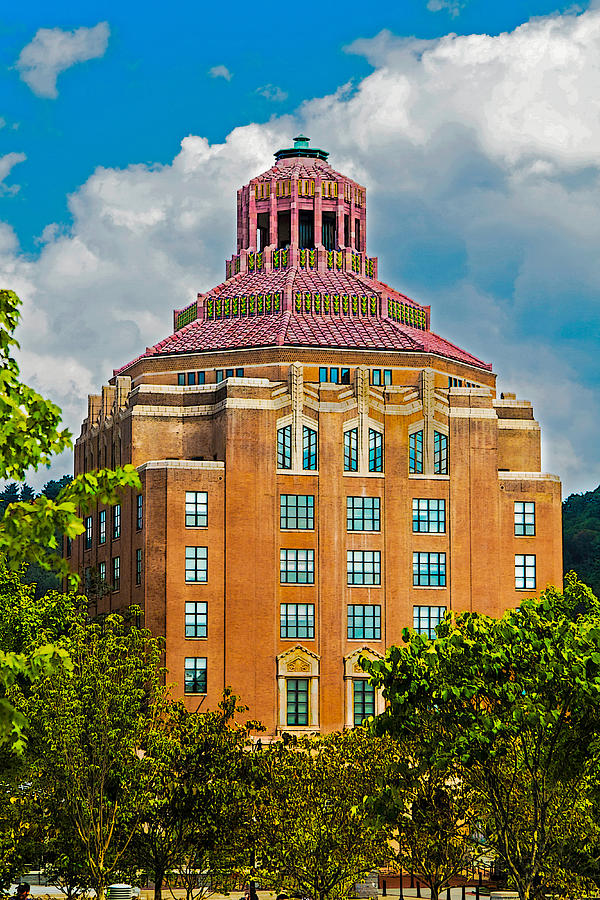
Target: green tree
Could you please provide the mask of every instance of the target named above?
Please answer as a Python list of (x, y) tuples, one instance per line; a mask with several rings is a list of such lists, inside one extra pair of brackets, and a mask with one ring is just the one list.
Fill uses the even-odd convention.
[(252, 835), (258, 840), (261, 876), (270, 886), (293, 890), (318, 900), (333, 896), (343, 896), (353, 883), (389, 859), (389, 850), (382, 828), (373, 821), (363, 802), (364, 797), (377, 791), (394, 750), (393, 742), (372, 737), (363, 727), (318, 738), (299, 738), (297, 742), (270, 744), (257, 755), (257, 773), (262, 785), (257, 794)]
[(565, 499), (562, 506), (563, 516), (563, 563), (564, 571), (575, 570), (582, 581), (588, 585), (596, 595), (600, 597), (600, 486), (594, 490), (579, 494), (574, 494)]
[[(140, 865), (153, 876), (156, 900), (160, 900), (166, 873), (175, 870), (183, 875), (188, 900), (199, 893), (204, 894), (217, 888), (227, 889), (231, 883), (251, 796), (248, 773), (250, 758), (248, 750), (250, 729), (256, 729), (257, 722), (238, 724), (235, 717), (247, 709), (237, 705), (237, 698), (227, 689), (216, 711), (201, 713), (191, 713), (180, 703), (172, 703), (157, 728), (150, 732), (145, 751), (154, 764), (153, 790), (143, 828), (138, 834), (133, 851)], [(199, 873), (211, 869), (211, 886), (198, 879)]]
[(384, 660), (364, 662), (376, 685), (382, 686), (389, 705), (376, 722), (377, 731), (413, 740), (424, 730), (426, 755), (443, 768), (456, 759), (476, 796), (486, 827), (488, 844), (504, 862), (522, 900), (542, 895), (552, 879), (545, 867), (571, 809), (585, 791), (586, 779), (600, 723), (600, 618), (597, 598), (571, 574), (566, 579), (564, 595), (551, 588), (538, 600), (524, 600), (519, 609), (508, 611), (498, 620), (470, 612), (445, 618), (435, 640), (404, 630), (404, 647), (392, 647)]
[[(165, 691), (160, 663), (162, 644), (145, 630), (132, 627), (118, 615), (110, 614), (102, 623), (86, 624), (81, 620), (74, 623), (68, 636), (58, 642), (68, 650), (72, 666), (70, 674), (63, 668), (33, 684), (31, 696), (22, 698), (23, 707), (31, 722), (30, 752), (34, 774), (32, 782), (41, 805), (56, 827), (72, 837), (71, 853), (62, 862), (63, 867), (73, 869), (73, 861), (81, 861), (85, 868), (84, 876), (102, 900), (110, 878), (126, 869), (126, 855), (131, 842), (147, 815), (148, 800), (153, 790), (154, 762), (145, 751), (149, 737), (163, 713)], [(60, 854), (53, 867), (60, 873)]]

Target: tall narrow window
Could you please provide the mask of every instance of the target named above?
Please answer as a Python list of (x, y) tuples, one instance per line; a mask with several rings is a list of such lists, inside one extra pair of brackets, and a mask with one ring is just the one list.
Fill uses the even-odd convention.
[(143, 494), (138, 494), (136, 501), (136, 527), (138, 531), (142, 529), (143, 525)]
[(344, 432), (344, 471), (358, 471), (358, 429), (354, 428)]
[(371, 383), (376, 386), (380, 386), (382, 383), (382, 369), (373, 369), (371, 372)]
[(142, 581), (142, 551), (139, 547), (136, 551), (136, 585), (141, 585)]
[(291, 214), (289, 210), (287, 211), (278, 212), (278, 236), (277, 240), (279, 249), (289, 247), (291, 242)]
[(360, 551), (347, 550), (347, 584), (356, 586), (379, 585), (381, 582), (381, 555), (380, 551)]
[(515, 588), (518, 590), (534, 590), (536, 587), (536, 555), (515, 555)]
[(112, 559), (112, 590), (116, 592), (120, 590), (120, 557), (117, 556)]
[(446, 504), (444, 499), (414, 498), (412, 502), (413, 526), (413, 532), (428, 533), (445, 533), (446, 529)]
[(350, 384), (350, 372), (349, 368), (341, 368), (340, 381), (341, 384)]
[(216, 383), (219, 383), (223, 381), (225, 376), (224, 375), (224, 371), (218, 368), (215, 372)]
[(383, 436), (379, 431), (369, 428), (369, 471), (374, 472), (383, 472)]
[(187, 373), (187, 384), (190, 385), (195, 385), (196, 383), (196, 372), (191, 371)]
[(286, 721), (288, 726), (307, 726), (308, 724), (309, 679), (303, 678), (287, 678), (287, 712)]
[(322, 214), (322, 243), (326, 250), (334, 250), (336, 246), (336, 216), (335, 212), (324, 211)]
[(320, 367), (319, 370), (319, 381), (320, 383), (324, 383), (328, 381), (328, 371), (327, 367)]
[(116, 504), (113, 508), (113, 515), (112, 520), (113, 524), (112, 535), (113, 539), (119, 539), (121, 532), (121, 504)]
[(446, 587), (446, 553), (413, 552), (413, 586)]
[(281, 469), (290, 469), (292, 464), (291, 442), (292, 436), (292, 425), (287, 425), (277, 430), (277, 467)]
[(366, 678), (360, 678), (358, 679), (353, 679), (353, 721), (355, 726), (361, 725), (364, 720), (375, 713), (375, 689)]
[(384, 382), (383, 380), (384, 385), (391, 385), (392, 383), (392, 370), (386, 369), (385, 369), (383, 375), (384, 373)]
[(355, 249), (360, 252), (362, 250), (361, 229), (361, 224), (360, 219), (355, 219)]
[(187, 694), (206, 694), (207, 690), (207, 658), (185, 658), (184, 681), (184, 692)]
[(344, 217), (344, 245), (347, 249), (350, 245), (350, 217), (346, 214)]
[(185, 495), (185, 523), (186, 527), (207, 527), (208, 523), (208, 492), (187, 491)]
[(317, 432), (307, 426), (303, 426), (303, 468), (306, 470), (316, 470), (318, 466), (317, 441)]
[(65, 553), (67, 558), (71, 557), (72, 551), (72, 539), (68, 537), (66, 537), (66, 549)]
[(85, 549), (87, 550), (91, 549), (92, 545), (92, 521), (93, 523), (92, 516), (86, 516), (85, 519)]
[(204, 385), (206, 382), (206, 375), (205, 371), (198, 371), (197, 374), (197, 381), (198, 385)]
[(335, 384), (339, 384), (339, 367), (330, 367), (330, 382)]
[(185, 606), (185, 638), (207, 638), (207, 602), (201, 601), (186, 601)]
[(436, 628), (445, 616), (446, 610), (446, 606), (413, 606), (413, 626), (414, 630), (421, 634), (425, 634), (431, 639), (436, 638)]
[(178, 373), (178, 385), (182, 386), (185, 385), (185, 380), (186, 376), (185, 373)]
[(100, 590), (105, 589), (106, 577), (106, 563), (107, 562), (103, 561), (98, 563), (98, 577)]
[(99, 513), (99, 544), (104, 544), (106, 541), (106, 510), (101, 510)]
[(280, 604), (280, 638), (285, 640), (298, 639), (314, 639), (314, 604)]
[(434, 474), (448, 474), (448, 439), (446, 435), (437, 431), (434, 431)]
[(423, 473), (423, 430), (412, 432), (409, 436), (409, 473), (419, 474)]
[(535, 502), (525, 501), (516, 501), (514, 504), (514, 534), (518, 536), (535, 536)]
[(207, 582), (208, 547), (198, 547), (194, 546), (185, 548), (185, 581), (190, 583)]
[(314, 550), (280, 549), (280, 580), (281, 584), (294, 583), (314, 584)]
[(310, 249), (314, 248), (314, 213), (310, 210), (299, 210), (299, 245), (301, 249)]

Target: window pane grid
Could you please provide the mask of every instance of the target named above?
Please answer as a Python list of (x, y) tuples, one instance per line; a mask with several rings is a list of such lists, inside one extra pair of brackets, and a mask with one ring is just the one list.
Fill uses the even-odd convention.
[(355, 428), (344, 432), (344, 471), (358, 471), (358, 429)]
[(290, 424), (277, 430), (277, 466), (281, 469), (287, 469), (291, 468), (291, 443), (292, 429)]
[(117, 592), (120, 588), (120, 557), (114, 557), (112, 561), (112, 574), (113, 590)]
[(186, 527), (207, 527), (208, 521), (208, 496), (207, 492), (191, 492), (187, 491), (185, 497), (185, 523)]
[(85, 550), (91, 549), (92, 545), (92, 516), (87, 516), (85, 519)]
[(366, 605), (350, 604), (347, 609), (347, 632), (349, 640), (359, 640), (363, 639), (372, 640), (381, 640), (381, 605)]
[(448, 474), (448, 439), (446, 435), (435, 430), (434, 435), (434, 474)]
[(314, 604), (280, 604), (280, 635), (281, 639), (297, 639), (301, 638), (314, 639)]
[(121, 525), (121, 508), (120, 504), (116, 504), (113, 509), (113, 539), (117, 539), (120, 537)]
[(303, 468), (306, 470), (317, 470), (317, 432), (307, 426), (303, 426)]
[(347, 583), (350, 585), (379, 585), (381, 582), (381, 555), (380, 551), (360, 551), (347, 550)]
[(515, 555), (515, 589), (531, 590), (536, 588), (536, 555)]
[(413, 626), (414, 630), (421, 634), (425, 634), (431, 639), (436, 638), (435, 630), (437, 626), (442, 620), (446, 612), (446, 606), (413, 606)]
[(308, 701), (309, 679), (287, 679), (287, 725), (292, 725), (303, 726), (308, 725)]
[(413, 586), (432, 586), (434, 587), (446, 585), (446, 553), (413, 552)]
[(535, 502), (528, 502), (516, 501), (514, 504), (514, 534), (520, 536), (535, 536)]
[(104, 510), (99, 512), (99, 544), (104, 544), (106, 541), (106, 511)]
[(374, 472), (383, 472), (383, 435), (375, 429), (369, 429), (369, 471)]
[(363, 497), (347, 496), (347, 531), (380, 531), (380, 497), (371, 498), (367, 497)]
[(314, 528), (314, 495), (290, 495), (284, 494), (280, 496), (280, 529), (288, 529), (305, 530)]
[(208, 547), (193, 547), (185, 547), (185, 582), (207, 582)]
[(191, 693), (196, 694), (205, 694), (207, 691), (207, 658), (185, 658), (184, 679), (184, 692), (187, 694)]
[(423, 430), (414, 432), (409, 435), (409, 473), (419, 474), (423, 472)]
[(136, 585), (140, 585), (142, 581), (142, 551), (139, 547), (136, 551)]
[(446, 529), (446, 503), (444, 499), (434, 499), (414, 498), (412, 502), (413, 522), (413, 532), (434, 533), (445, 533)]
[(364, 719), (375, 714), (375, 690), (373, 685), (365, 678), (353, 680), (353, 720), (355, 726), (361, 725)]
[(280, 579), (281, 583), (314, 583), (314, 550), (280, 549)]
[(207, 602), (186, 601), (185, 606), (185, 638), (207, 638)]
[(143, 526), (143, 495), (139, 494), (136, 501), (136, 526), (137, 530), (141, 530)]

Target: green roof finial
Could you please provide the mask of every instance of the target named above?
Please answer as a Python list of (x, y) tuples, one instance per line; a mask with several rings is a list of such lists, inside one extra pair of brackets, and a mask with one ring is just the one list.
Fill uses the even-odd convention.
[(308, 149), (310, 139), (302, 134), (294, 138), (294, 148), (299, 149)]

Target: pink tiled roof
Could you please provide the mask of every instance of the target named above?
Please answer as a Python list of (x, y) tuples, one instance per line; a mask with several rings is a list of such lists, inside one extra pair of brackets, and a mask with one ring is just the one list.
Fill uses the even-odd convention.
[(326, 179), (347, 181), (351, 179), (334, 170), (326, 161), (315, 158), (305, 158), (296, 157), (292, 158), (285, 158), (274, 164), (271, 168), (252, 179), (254, 181), (270, 180), (274, 178), (289, 178), (293, 177), (304, 178), (313, 178), (317, 175)]

